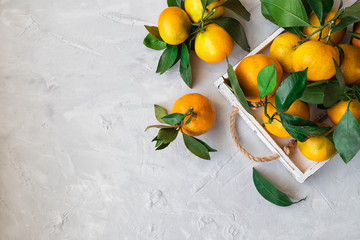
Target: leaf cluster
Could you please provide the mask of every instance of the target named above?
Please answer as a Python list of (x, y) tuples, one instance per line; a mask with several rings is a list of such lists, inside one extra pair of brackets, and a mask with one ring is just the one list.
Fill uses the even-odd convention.
[(174, 141), (178, 135), (179, 131), (182, 133), (184, 143), (190, 152), (199, 157), (206, 160), (210, 160), (209, 152), (217, 152), (217, 150), (209, 146), (208, 144), (201, 140), (192, 136), (186, 134), (182, 131), (182, 127), (190, 123), (193, 117), (196, 117), (196, 114), (191, 107), (185, 114), (178, 113), (174, 113), (168, 114), (166, 109), (158, 105), (154, 105), (155, 115), (156, 118), (159, 122), (168, 125), (153, 125), (149, 126), (144, 130), (146, 131), (151, 128), (159, 128), (158, 133), (152, 141), (156, 141), (155, 148), (157, 150), (161, 150), (167, 147), (170, 143)]
[[(190, 51), (193, 50), (194, 40), (198, 32), (203, 31), (205, 26), (210, 23), (214, 23), (223, 28), (233, 39), (240, 47), (246, 51), (250, 51), (250, 47), (244, 29), (238, 20), (230, 17), (224, 17), (210, 20), (208, 19), (215, 11), (216, 7), (208, 11), (206, 7), (216, 0), (201, 0), (204, 10), (207, 14), (206, 18), (202, 17), (198, 24), (193, 24), (191, 32), (187, 40), (181, 44), (177, 45), (172, 45), (165, 43), (162, 39), (156, 26), (144, 26), (149, 32), (142, 43), (147, 47), (156, 50), (164, 50), (159, 59), (156, 72), (162, 74), (175, 65), (180, 60), (179, 72), (184, 82), (191, 88), (193, 82), (190, 61)], [(239, 0), (226, 0), (221, 6), (229, 10), (237, 16), (249, 22), (250, 14)], [(168, 7), (178, 7), (184, 9), (184, 0), (167, 0)]]
[[(333, 19), (326, 23), (324, 21), (327, 14), (333, 7), (335, 1), (331, 0), (261, 0), (261, 8), (263, 16), (270, 21), (275, 24), (286, 29), (288, 31), (296, 34), (303, 39), (300, 44), (308, 40), (313, 35), (323, 30), (324, 28), (329, 27), (329, 34), (324, 38), (326, 43), (331, 42), (330, 35), (331, 33), (339, 31), (356, 22), (360, 21), (360, 3), (358, 2), (351, 6), (343, 8), (342, 0), (339, 6), (336, 14)], [(310, 25), (309, 15), (313, 10), (320, 22), (320, 27)], [(318, 29), (310, 35), (305, 35), (303, 32), (303, 27), (314, 27)], [(335, 25), (336, 19), (341, 19), (339, 24)]]

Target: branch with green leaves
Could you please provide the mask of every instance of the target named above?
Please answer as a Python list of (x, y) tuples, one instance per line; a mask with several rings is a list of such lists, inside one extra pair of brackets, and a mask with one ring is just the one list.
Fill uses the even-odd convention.
[[(224, 7), (242, 19), (249, 21), (250, 17), (250, 13), (246, 9), (239, 0), (227, 0), (221, 5), (215, 7), (207, 11), (207, 6), (214, 2), (216, 0), (201, 0), (201, 4), (203, 5), (203, 13), (199, 23), (192, 23), (192, 28), (188, 38), (182, 43), (178, 45), (171, 45), (166, 43), (160, 36), (158, 27), (154, 26), (144, 26), (149, 32), (142, 43), (147, 47), (156, 50), (164, 50), (158, 62), (156, 73), (162, 74), (175, 65), (179, 60), (180, 62), (179, 71), (180, 75), (187, 86), (191, 88), (193, 83), (193, 80), (190, 61), (190, 54), (191, 50), (194, 50), (194, 40), (197, 34), (198, 33), (204, 31), (205, 26), (210, 23), (214, 23), (223, 28), (233, 39), (238, 45), (246, 51), (250, 51), (250, 48), (244, 29), (239, 21), (230, 17), (223, 17), (215, 19), (208, 19), (215, 13), (215, 9), (219, 7)], [(167, 0), (168, 7), (178, 7), (184, 10), (184, 0)]]
[[(167, 147), (170, 143), (174, 141), (178, 135), (179, 132), (181, 132), (183, 136), (183, 140), (185, 145), (189, 151), (200, 158), (207, 160), (210, 160), (210, 152), (217, 152), (217, 150), (211, 147), (206, 143), (199, 139), (184, 133), (182, 129), (184, 125), (186, 125), (190, 123), (193, 117), (196, 117), (196, 114), (191, 107), (185, 114), (178, 113), (174, 113), (168, 114), (166, 109), (158, 105), (154, 105), (155, 115), (156, 119), (163, 124), (157, 125), (152, 125), (148, 126), (145, 130), (146, 131), (151, 128), (158, 128), (159, 130), (157, 136), (151, 141), (156, 142), (155, 147), (156, 150), (161, 150)], [(168, 125), (162, 125), (166, 123)]]
[[(261, 8), (263, 16), (270, 21), (275, 24), (286, 29), (288, 31), (296, 34), (302, 39), (299, 43), (299, 45), (308, 40), (314, 35), (322, 32), (325, 28), (329, 28), (328, 33), (324, 38), (318, 40), (323, 40), (327, 43), (331, 40), (330, 36), (331, 34), (341, 30), (354, 23), (360, 21), (360, 3), (355, 3), (354, 5), (344, 8), (343, 7), (342, 0), (335, 15), (332, 19), (325, 23), (325, 18), (328, 12), (330, 12), (334, 4), (334, 0), (261, 0)], [(308, 16), (312, 10), (318, 18), (321, 26), (315, 26), (311, 25)], [(309, 35), (303, 33), (303, 27), (312, 27), (317, 29)], [(338, 19), (342, 20), (337, 24), (335, 24)]]

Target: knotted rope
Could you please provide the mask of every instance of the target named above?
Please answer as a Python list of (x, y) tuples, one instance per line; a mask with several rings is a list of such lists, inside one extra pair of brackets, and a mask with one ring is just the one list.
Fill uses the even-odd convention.
[[(280, 157), (277, 153), (267, 156), (260, 157), (256, 157), (249, 153), (240, 143), (236, 133), (235, 122), (236, 116), (239, 110), (236, 106), (232, 111), (231, 115), (230, 116), (230, 129), (232, 137), (238, 149), (248, 158), (256, 162), (266, 162), (274, 160)], [(290, 155), (292, 149), (295, 145), (296, 144), (296, 140), (292, 140), (288, 145), (282, 147), (285, 154)]]

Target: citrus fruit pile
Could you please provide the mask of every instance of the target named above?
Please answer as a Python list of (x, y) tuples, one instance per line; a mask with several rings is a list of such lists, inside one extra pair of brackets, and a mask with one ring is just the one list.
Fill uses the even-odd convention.
[(233, 49), (234, 41), (242, 48), (248, 52), (250, 49), (243, 27), (238, 20), (230, 17), (223, 17), (226, 8), (237, 16), (248, 21), (250, 18), (250, 14), (244, 7), (239, 0), (167, 0), (168, 7), (162, 11), (158, 19), (158, 27), (154, 26), (145, 26), (149, 33), (145, 38), (143, 42), (146, 47), (157, 50), (164, 50), (159, 60), (156, 72), (162, 74), (170, 68), (180, 61), (179, 71), (182, 78), (187, 85), (191, 88), (193, 82), (192, 78), (190, 60), (190, 51), (195, 50), (196, 55), (205, 62), (214, 63), (222, 61), (230, 55)]
[[(359, 24), (360, 16), (360, 2), (346, 8), (333, 8), (333, 0), (309, 1), (261, 0), (263, 15), (272, 22), (288, 30), (275, 38), (270, 47), (269, 55), (257, 54), (244, 58), (234, 70), (229, 66), (228, 71), (230, 86), (240, 102), (248, 112), (252, 114), (248, 103), (258, 102), (263, 109), (262, 122), (269, 133), (281, 138), (295, 138), (300, 151), (306, 158), (316, 161), (323, 161), (329, 159), (338, 152), (345, 163), (351, 161), (360, 149), (360, 49), (357, 45), (360, 28)], [(317, 106), (319, 112), (326, 112), (333, 125), (310, 121), (309, 103)], [(348, 27), (354, 23), (352, 35), (352, 44), (341, 44)], [(290, 73), (289, 77), (283, 79), (283, 72)]]

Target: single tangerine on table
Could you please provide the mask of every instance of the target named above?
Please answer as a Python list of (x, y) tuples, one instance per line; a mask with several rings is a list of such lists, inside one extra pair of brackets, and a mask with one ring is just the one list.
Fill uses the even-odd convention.
[[(265, 128), (272, 134), (278, 137), (283, 138), (291, 138), (291, 135), (286, 131), (281, 122), (280, 122), (274, 119), (272, 123), (268, 123), (268, 118), (265, 114), (265, 109), (263, 106), (263, 114), (262, 116), (265, 123)], [(309, 121), (310, 117), (309, 105), (299, 100), (295, 100), (293, 104), (290, 107), (285, 113), (303, 118)], [(276, 111), (276, 109), (272, 106), (275, 106), (275, 99), (273, 96), (272, 98), (268, 100), (270, 104), (267, 104), (267, 112), (269, 116), (272, 116)], [(275, 117), (279, 120), (281, 120), (279, 116)]]
[(276, 86), (273, 92), (268, 96), (270, 97), (275, 94), (275, 92), (280, 85), (282, 81), (283, 71), (281, 66), (277, 60), (273, 57), (268, 55), (260, 54), (249, 56), (243, 59), (236, 68), (235, 70), (239, 83), (239, 84), (243, 91), (247, 100), (251, 102), (260, 102), (260, 94), (258, 88), (257, 78), (260, 71), (265, 67), (269, 65), (274, 64), (276, 69), (277, 78), (276, 79)]
[[(185, 114), (191, 107), (195, 114), (189, 123), (182, 126), (182, 130), (185, 134), (193, 136), (198, 136), (206, 132), (213, 127), (216, 118), (216, 114), (215, 109), (212, 102), (206, 97), (200, 94), (196, 93), (187, 94), (178, 99), (174, 104), (172, 109), (172, 113), (180, 113)], [(185, 123), (190, 116), (187, 116), (183, 122)]]
[(162, 11), (159, 17), (158, 21), (158, 25), (159, 33), (163, 41), (171, 45), (177, 45), (183, 43), (188, 37), (191, 31), (192, 25), (190, 19), (184, 10), (178, 7), (169, 7)]
[[(185, 0), (184, 6), (186, 11), (190, 18), (191, 18), (192, 22), (197, 23), (199, 22), (203, 13), (203, 6), (201, 2), (201, 0)], [(225, 9), (224, 7), (217, 7), (225, 2), (225, 0), (215, 0), (215, 1), (207, 6), (203, 16), (204, 19), (215, 6), (214, 13), (207, 19), (214, 19), (223, 16)]]
[(203, 30), (198, 33), (195, 39), (195, 51), (198, 57), (204, 61), (210, 63), (214, 63), (219, 62), (226, 59), (231, 53), (233, 49), (234, 42), (230, 35), (222, 28), (214, 23), (205, 26)]
[(312, 81), (316, 81), (327, 80), (335, 75), (336, 71), (334, 64), (333, 59), (340, 65), (340, 61), (339, 52), (337, 48), (326, 44), (320, 41), (315, 41), (311, 40), (304, 43), (299, 46), (295, 51), (293, 58), (293, 66), (295, 71), (302, 71), (308, 68), (307, 75), (307, 79)]
[[(309, 35), (310, 35), (318, 29), (317, 27), (321, 26), (320, 22), (318, 18), (315, 13), (312, 13), (309, 19), (310, 24), (316, 27), (304, 27), (304, 34)], [(333, 45), (333, 43), (338, 44), (343, 38), (346, 32), (346, 28), (343, 29), (332, 33), (330, 35), (331, 42), (330, 40), (329, 43), (331, 45)], [(329, 26), (328, 26), (323, 29), (323, 30), (318, 32), (310, 37), (310, 40), (313, 40), (318, 41), (320, 38), (320, 41), (325, 42), (327, 37), (329, 33)], [(332, 20), (338, 11), (336, 9), (332, 9), (327, 15), (325, 18), (324, 23), (325, 24)], [(341, 22), (341, 18), (338, 18), (335, 23), (335, 25), (339, 24)]]

